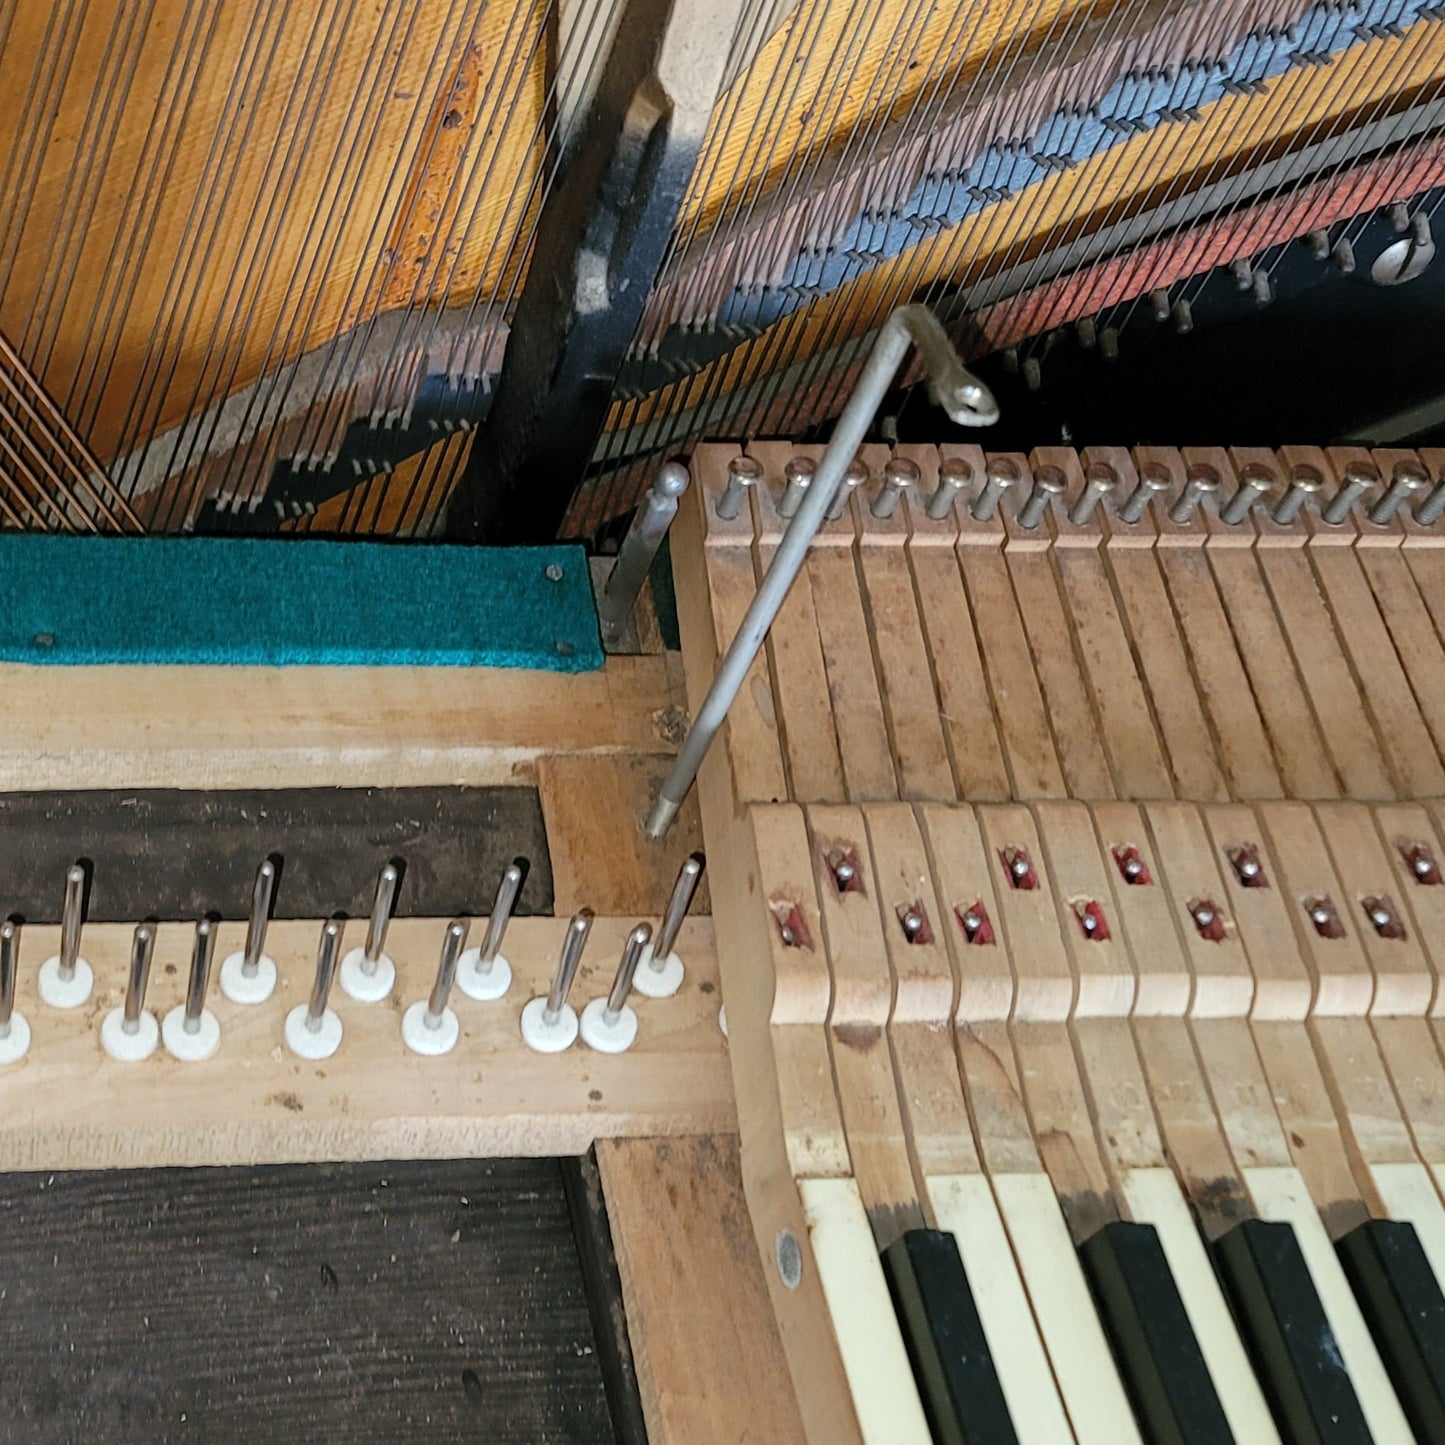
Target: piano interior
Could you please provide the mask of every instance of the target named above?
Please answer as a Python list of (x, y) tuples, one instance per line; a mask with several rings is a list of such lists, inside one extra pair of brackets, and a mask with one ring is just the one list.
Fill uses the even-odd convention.
[(0, 3), (0, 916), (0, 1333), (13, 1398), (6, 1438), (929, 1442), (1445, 1442), (1445, 309), (1432, 222), (1445, 191), (1445, 8), (1411, 0), (237, 0)]

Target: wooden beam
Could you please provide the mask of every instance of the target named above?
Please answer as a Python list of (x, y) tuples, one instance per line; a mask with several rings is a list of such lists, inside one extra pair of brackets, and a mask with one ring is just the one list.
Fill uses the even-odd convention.
[(0, 790), (131, 786), (214, 788), (505, 783), (532, 779), (538, 759), (546, 754), (672, 751), (683, 720), (677, 660), (657, 655), (613, 658), (598, 672), (570, 675), (526, 671), (450, 668), (0, 667), (7, 726), (0, 740)]
[[(562, 918), (514, 919), (504, 947), (515, 976), (507, 998), (489, 1005), (453, 994), (463, 1034), (453, 1053), (428, 1059), (410, 1053), (401, 1039), (400, 1014), (430, 989), (445, 923), (437, 919), (396, 919), (386, 941), (398, 975), (391, 1000), (360, 1005), (334, 989), (331, 1002), (346, 1030), (338, 1053), (319, 1064), (298, 1059), (283, 1043), (284, 1019), (310, 991), (319, 925), (313, 921), (275, 922), (266, 939), (281, 976), (271, 1000), (251, 1008), (232, 1004), (213, 986), (207, 1004), (222, 1027), (218, 1053), (203, 1063), (180, 1063), (161, 1050), (140, 1064), (116, 1063), (101, 1049), (99, 1024), (124, 994), (132, 930), (124, 924), (86, 928), (81, 950), (96, 973), (96, 990), (87, 1006), (66, 1012), (44, 1006), (35, 992), (38, 961), (57, 951), (58, 927), (26, 929), (16, 1008), (29, 1022), (33, 1039), (26, 1058), (0, 1073), (8, 1104), (0, 1123), (0, 1170), (181, 1166), (381, 1159), (544, 1156), (581, 1153), (602, 1136), (730, 1132), (735, 1126), (726, 1044), (717, 1024), (716, 963), (710, 923), (689, 919), (678, 943), (689, 959), (688, 985), (671, 1000), (638, 1000), (639, 1040), (629, 1053), (607, 1057), (578, 1043), (561, 1056), (536, 1055), (522, 1042), (517, 1021), (523, 1003), (547, 989), (567, 923)], [(161, 923), (157, 935), (147, 1007), (161, 1017), (184, 998), (193, 930), (189, 925)], [(571, 997), (578, 1009), (606, 991), (632, 918), (598, 918)], [(244, 924), (219, 925), (217, 959), (242, 946)], [(359, 942), (364, 922), (349, 924), (347, 945)]]

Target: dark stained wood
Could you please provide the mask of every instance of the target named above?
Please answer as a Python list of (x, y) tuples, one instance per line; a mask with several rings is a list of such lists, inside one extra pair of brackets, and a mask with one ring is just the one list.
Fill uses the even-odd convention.
[(0, 1439), (32, 1442), (239, 1441), (453, 1442), (610, 1442), (613, 1438), (566, 1198), (557, 1161), (472, 1162), (0, 1176), (0, 1349), (5, 1387)]
[(58, 922), (66, 868), (79, 857), (94, 861), (88, 916), (92, 921), (195, 918), (212, 909), (231, 920), (247, 916), (256, 867), (271, 852), (283, 858), (275, 917), (319, 918), (340, 910), (357, 917), (368, 913), (377, 872), (389, 858), (401, 857), (406, 869), (396, 906), (399, 917), (489, 913), (501, 872), (515, 855), (527, 856), (532, 864), (517, 910), (521, 915), (551, 912), (552, 877), (537, 789), (523, 786), (194, 792), (177, 789), (0, 794), (0, 855), (5, 861), (0, 913), (17, 912), (32, 922)]

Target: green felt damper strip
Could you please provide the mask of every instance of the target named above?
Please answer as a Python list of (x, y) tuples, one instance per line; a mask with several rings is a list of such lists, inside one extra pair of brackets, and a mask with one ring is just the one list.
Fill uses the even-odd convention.
[(121, 538), (10, 534), (0, 535), (0, 660), (45, 664), (419, 665), (528, 668), (573, 672), (600, 668), (603, 660), (585, 554), (578, 547), (487, 548), (213, 538)]

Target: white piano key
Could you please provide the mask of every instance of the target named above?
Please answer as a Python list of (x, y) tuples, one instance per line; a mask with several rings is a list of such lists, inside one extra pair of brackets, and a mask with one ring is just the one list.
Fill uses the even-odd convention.
[(939, 1228), (954, 1234), (1011, 1420), (1021, 1445), (1053, 1445), (1074, 1439), (991, 1188), (983, 1175), (948, 1175), (927, 1179), (928, 1196)]
[(931, 1436), (920, 1401), (871, 1228), (855, 1181), (849, 1178), (799, 1180), (798, 1186), (813, 1252), (864, 1441), (881, 1445), (931, 1445)]
[(1238, 1442), (1279, 1442), (1279, 1436), (1191, 1212), (1172, 1170), (1161, 1168), (1131, 1170), (1124, 1178), (1123, 1190), (1131, 1219), (1155, 1228), (1231, 1430)]
[(1040, 1173), (994, 1174), (992, 1182), (1069, 1416), (1080, 1445), (1115, 1445), (1142, 1440), (1067, 1227), (1047, 1175)]
[(1370, 1430), (1377, 1442), (1413, 1440), (1413, 1436), (1334, 1249), (1299, 1171), (1292, 1167), (1245, 1168), (1244, 1177), (1261, 1218), (1292, 1225)]

